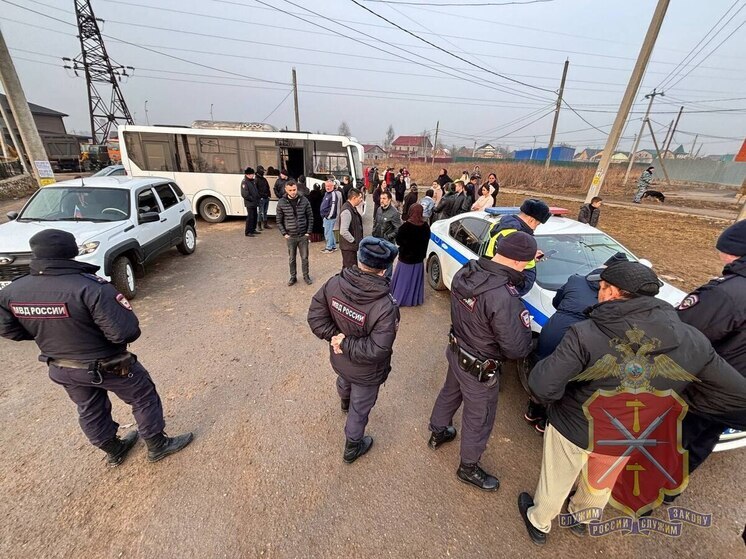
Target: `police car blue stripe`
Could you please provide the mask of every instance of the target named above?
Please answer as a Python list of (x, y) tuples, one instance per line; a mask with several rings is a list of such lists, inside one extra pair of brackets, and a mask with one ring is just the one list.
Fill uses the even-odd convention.
[[(470, 259), (458, 251), (436, 234), (431, 231), (431, 240), (443, 250), (447, 254), (453, 258), (462, 265), (466, 264)], [(549, 317), (542, 312), (523, 298), (522, 299), (523, 303), (529, 311), (534, 321), (542, 327), (547, 323)]]

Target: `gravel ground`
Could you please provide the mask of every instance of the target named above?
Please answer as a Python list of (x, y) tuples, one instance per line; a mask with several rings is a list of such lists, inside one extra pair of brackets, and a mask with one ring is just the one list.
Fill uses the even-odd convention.
[[(311, 270), (316, 285), (287, 287), (286, 246), (275, 228), (254, 239), (243, 238), (243, 222), (236, 220), (217, 225), (198, 224), (198, 250), (187, 258), (172, 250), (150, 265), (134, 305), (144, 333), (132, 348), (151, 372), (163, 399), (170, 433), (194, 430), (197, 439), (185, 451), (156, 464), (147, 464), (142, 442), (119, 469), (106, 469), (100, 451), (90, 447), (77, 426), (75, 409), (62, 390), (48, 380), (34, 344), (0, 340), (0, 353), (6, 366), (0, 379), (0, 519), (0, 557), (498, 557), (503, 556), (653, 558), (743, 557), (741, 534), (746, 517), (743, 451), (715, 455), (694, 475), (680, 504), (715, 516), (712, 528), (686, 526), (681, 538), (612, 535), (582, 542), (556, 526), (543, 550), (530, 544), (515, 504), (519, 491), (535, 489), (540, 464), (541, 438), (521, 419), (526, 399), (513, 371), (505, 373), (495, 428), (482, 465), (502, 479), (500, 491), (487, 495), (457, 481), (458, 443), (432, 452), (427, 447), (427, 419), (445, 373), (444, 347), (449, 323), (448, 295), (427, 290), (425, 306), (403, 309), (391, 374), (372, 413), (369, 428), (376, 441), (372, 451), (352, 465), (342, 463), (343, 423), (325, 344), (311, 336), (305, 319), (310, 297), (341, 265), (340, 254), (322, 255), (320, 243), (311, 245)], [(686, 259), (686, 224), (682, 224), (682, 238), (669, 242), (670, 221), (662, 221), (654, 236), (624, 223), (633, 217), (607, 208), (601, 226), (654, 262), (668, 250), (671, 261)], [(128, 408), (114, 397), (114, 414), (124, 431), (134, 422)], [(693, 277), (676, 268), (688, 284)], [(694, 268), (706, 257), (697, 253)]]

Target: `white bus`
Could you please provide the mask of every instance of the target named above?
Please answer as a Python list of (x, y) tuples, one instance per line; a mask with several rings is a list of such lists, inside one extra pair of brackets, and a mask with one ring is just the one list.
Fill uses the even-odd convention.
[(119, 130), (122, 163), (128, 175), (136, 177), (147, 176), (165, 177), (174, 180), (189, 198), (194, 212), (208, 222), (215, 223), (222, 222), (226, 216), (246, 216), (246, 211), (240, 191), (244, 168), (262, 165), (272, 193), (268, 215), (275, 215), (277, 200), (272, 188), (281, 168), (285, 168), (294, 179), (304, 174), (309, 189), (331, 174), (338, 178), (349, 174), (353, 184), (362, 190), (363, 180), (362, 162), (364, 154), (363, 146), (346, 136), (279, 131), (270, 125), (204, 121), (195, 121), (191, 127), (120, 125)]

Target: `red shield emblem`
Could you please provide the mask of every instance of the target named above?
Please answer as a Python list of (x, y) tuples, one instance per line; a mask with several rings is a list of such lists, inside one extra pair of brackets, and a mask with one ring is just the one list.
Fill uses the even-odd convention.
[(679, 494), (688, 484), (688, 453), (681, 447), (681, 424), (687, 409), (686, 403), (673, 391), (607, 391), (599, 390), (582, 406), (589, 423), (590, 455), (584, 471), (589, 486), (594, 490), (612, 490), (610, 504), (628, 514), (639, 515), (658, 506), (666, 494)]

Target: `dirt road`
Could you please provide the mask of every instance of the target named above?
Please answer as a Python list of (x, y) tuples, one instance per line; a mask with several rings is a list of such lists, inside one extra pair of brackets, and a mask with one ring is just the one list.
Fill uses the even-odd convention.
[[(316, 285), (287, 287), (286, 248), (276, 229), (251, 240), (244, 238), (240, 220), (213, 226), (200, 223), (197, 253), (185, 258), (173, 250), (151, 265), (134, 305), (144, 333), (132, 348), (152, 374), (163, 399), (170, 433), (194, 430), (197, 439), (188, 449), (157, 464), (147, 464), (142, 442), (121, 467), (108, 471), (101, 459), (102, 453), (88, 445), (77, 425), (75, 408), (61, 389), (49, 381), (34, 344), (0, 341), (4, 366), (0, 381), (0, 518), (0, 556), (18, 558), (59, 557), (483, 557), (518, 556), (553, 557), (735, 557), (744, 552), (740, 535), (746, 515), (743, 451), (715, 455), (693, 478), (680, 504), (714, 515), (713, 528), (686, 526), (682, 538), (613, 535), (581, 542), (566, 530), (555, 527), (544, 550), (529, 543), (515, 505), (519, 491), (535, 489), (540, 464), (541, 438), (521, 419), (526, 397), (513, 373), (505, 374), (495, 429), (482, 464), (500, 477), (503, 485), (496, 494), (485, 494), (457, 482), (458, 444), (450, 444), (435, 452), (427, 449), (427, 419), (445, 373), (444, 343), (449, 322), (448, 295), (427, 290), (425, 306), (403, 310), (390, 379), (382, 389), (368, 428), (376, 442), (370, 453), (351, 466), (342, 463), (343, 422), (325, 345), (311, 335), (305, 320), (310, 296), (340, 265), (340, 254), (321, 255), (318, 243), (311, 246), (311, 269)], [(124, 426), (134, 423), (127, 407), (114, 398), (114, 417)]]

